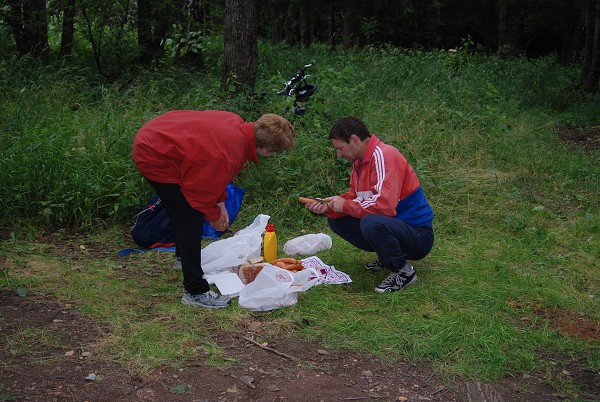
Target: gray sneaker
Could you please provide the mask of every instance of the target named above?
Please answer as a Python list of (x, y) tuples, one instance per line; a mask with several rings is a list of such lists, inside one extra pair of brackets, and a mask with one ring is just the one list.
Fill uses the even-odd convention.
[(178, 256), (177, 256), (174, 263), (173, 268), (176, 269), (180, 270), (182, 269), (182, 265), (181, 258)]
[(382, 270), (384, 268), (385, 268), (380, 259), (376, 259), (372, 261), (365, 264), (365, 268), (370, 271), (375, 272)]
[(374, 288), (374, 291), (379, 293), (392, 292), (401, 290), (407, 286), (418, 282), (417, 276), (411, 264), (406, 263), (400, 272), (391, 272), (378, 286)]
[(192, 295), (185, 291), (180, 302), (185, 305), (196, 306), (214, 309), (228, 307), (231, 303), (231, 298), (224, 295), (220, 295), (211, 290), (207, 292), (196, 295)]

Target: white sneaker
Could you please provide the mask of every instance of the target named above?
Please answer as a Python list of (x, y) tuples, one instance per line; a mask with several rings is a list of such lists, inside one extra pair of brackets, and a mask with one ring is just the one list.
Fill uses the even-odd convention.
[(217, 294), (216, 292), (210, 290), (206, 292), (196, 295), (192, 295), (186, 291), (183, 295), (181, 301), (182, 304), (186, 305), (202, 307), (214, 309), (228, 307), (231, 303), (231, 298), (227, 296)]

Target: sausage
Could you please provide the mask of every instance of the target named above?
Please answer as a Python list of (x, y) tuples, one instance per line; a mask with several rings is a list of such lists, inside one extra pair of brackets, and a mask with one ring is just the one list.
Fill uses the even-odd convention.
[(300, 263), (300, 261), (294, 258), (288, 257), (283, 257), (285, 258), (281, 258), (273, 260), (273, 263), (282, 262), (287, 265), (288, 264), (295, 264)]
[(272, 261), (272, 264), (280, 268), (288, 270), (293, 272), (297, 272), (304, 269), (300, 260), (294, 258), (286, 257), (284, 258), (280, 258)]
[(299, 197), (299, 202), (303, 204), (307, 204), (309, 203), (316, 202), (316, 200), (309, 198), (303, 197)]
[(314, 202), (318, 202), (322, 204), (327, 204), (331, 201), (330, 200), (318, 198), (311, 198), (303, 197), (299, 197), (298, 199), (300, 203), (305, 204), (311, 203)]
[(284, 269), (294, 272), (297, 272), (303, 270), (304, 268), (301, 263), (297, 263), (299, 264), (291, 264), (285, 267)]

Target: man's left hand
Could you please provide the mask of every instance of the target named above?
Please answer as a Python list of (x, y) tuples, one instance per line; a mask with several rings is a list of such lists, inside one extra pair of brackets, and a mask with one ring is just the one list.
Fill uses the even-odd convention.
[(343, 212), (343, 208), (344, 204), (346, 201), (345, 199), (339, 196), (336, 196), (325, 199), (329, 201), (328, 204), (329, 208), (336, 212)]

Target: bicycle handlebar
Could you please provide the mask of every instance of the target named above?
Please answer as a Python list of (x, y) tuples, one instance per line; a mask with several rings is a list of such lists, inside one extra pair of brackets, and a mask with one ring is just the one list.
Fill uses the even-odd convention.
[(309, 63), (298, 69), (293, 77), (285, 83), (285, 87), (281, 90), (276, 93), (281, 94), (290, 95), (294, 94), (294, 88), (292, 86), (297, 83), (304, 80), (310, 76), (309, 74), (305, 74), (304, 70), (312, 66), (313, 63)]

